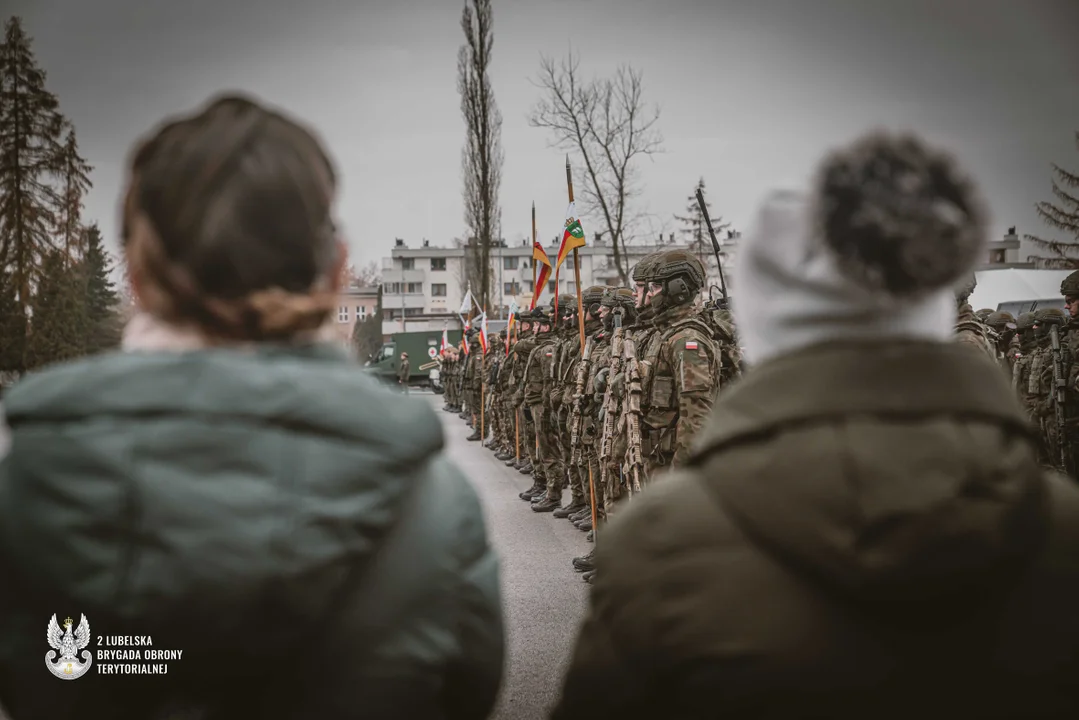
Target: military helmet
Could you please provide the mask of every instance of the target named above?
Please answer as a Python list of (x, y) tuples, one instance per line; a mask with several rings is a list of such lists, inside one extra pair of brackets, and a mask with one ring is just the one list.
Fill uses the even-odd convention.
[(1038, 309), (1035, 313), (1035, 322), (1038, 324), (1062, 324), (1067, 321), (1067, 317), (1063, 310), (1056, 308), (1044, 308)]
[(976, 317), (983, 322), (986, 322), (988, 317), (994, 313), (993, 309), (989, 308), (984, 308), (975, 312)]
[(550, 324), (551, 320), (551, 316), (548, 310), (542, 307), (536, 307), (531, 313), (533, 322), (541, 324)]
[[(561, 317), (568, 312), (576, 312), (577, 306), (577, 296), (574, 294), (567, 294), (563, 295), (559, 295), (557, 300), (558, 304), (558, 312)], [(555, 297), (552, 296), (550, 306), (553, 311), (555, 307)]]
[(582, 295), (582, 300), (585, 311), (593, 315), (597, 315), (605, 293), (609, 289), (608, 286), (597, 286), (588, 287)]
[(645, 256), (635, 265), (632, 271), (632, 278), (635, 283), (646, 283), (651, 279), (650, 275), (656, 261), (659, 257), (661, 253), (657, 252)]
[(1070, 274), (1062, 281), (1060, 291), (1063, 296), (1079, 297), (1079, 269)]
[(1016, 320), (1009, 312), (991, 312), (984, 320), (986, 324), (994, 328), (1004, 328), (1010, 325), (1013, 329), (1016, 325)]
[(610, 288), (604, 293), (601, 304), (607, 307), (611, 307), (620, 306), (624, 308), (634, 308), (636, 304), (636, 297), (634, 292), (627, 288)]
[(1035, 313), (1031, 312), (1025, 312), (1020, 314), (1016, 322), (1017, 330), (1029, 330), (1033, 328), (1036, 323)]
[(701, 289), (704, 285), (706, 278), (704, 266), (698, 257), (689, 251), (681, 249), (671, 249), (660, 254), (651, 273), (649, 280), (658, 282), (665, 281), (681, 276), (685, 276), (693, 286), (692, 293)]

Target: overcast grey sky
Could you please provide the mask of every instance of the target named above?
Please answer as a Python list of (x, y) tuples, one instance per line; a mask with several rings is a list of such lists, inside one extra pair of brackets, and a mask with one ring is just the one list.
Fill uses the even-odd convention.
[[(714, 209), (741, 230), (768, 188), (805, 180), (824, 151), (874, 126), (916, 130), (950, 147), (976, 176), (993, 208), (995, 236), (1011, 225), (1042, 233), (1032, 204), (1050, 197), (1050, 162), (1079, 169), (1073, 134), (1079, 127), (1079, 2), (1069, 0), (495, 0), (494, 89), (503, 117), (505, 164), (501, 198), (504, 234), (511, 241), (528, 235), (530, 204), (536, 201), (541, 239), (558, 233), (566, 203), (562, 153), (548, 148), (548, 135), (526, 123), (541, 53), (560, 56), (573, 46), (589, 74), (607, 73), (623, 62), (643, 70), (647, 99), (660, 105), (666, 152), (644, 166), (642, 208), (670, 226), (700, 175), (707, 181)], [(76, 126), (82, 150), (95, 167), (87, 211), (114, 243), (124, 164), (131, 144), (167, 114), (190, 109), (221, 90), (244, 90), (293, 112), (320, 131), (344, 176), (339, 213), (358, 263), (386, 256), (396, 237), (442, 245), (465, 233), (459, 177), (464, 129), (455, 82), (462, 0), (4, 0), (3, 8), (23, 17), (51, 88)], [(599, 225), (584, 214), (585, 232)]]

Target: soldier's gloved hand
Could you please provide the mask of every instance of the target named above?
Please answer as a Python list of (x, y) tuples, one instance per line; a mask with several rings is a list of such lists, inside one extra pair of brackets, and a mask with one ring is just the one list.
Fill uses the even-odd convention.
[(607, 384), (610, 371), (610, 368), (603, 368), (596, 375), (593, 382), (593, 386), (595, 394), (602, 396), (606, 391)]
[(612, 391), (616, 397), (620, 398), (624, 396), (625, 392), (625, 377), (624, 373), (620, 373), (610, 380), (610, 382)]

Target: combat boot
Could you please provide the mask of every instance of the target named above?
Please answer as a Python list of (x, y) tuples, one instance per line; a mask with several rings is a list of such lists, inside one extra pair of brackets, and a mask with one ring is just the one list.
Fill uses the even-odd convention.
[(519, 494), (520, 499), (524, 501), (529, 502), (535, 497), (545, 492), (546, 484), (545, 482), (542, 483), (537, 479), (530, 488)]
[(591, 517), (591, 510), (589, 506), (576, 511), (567, 518), (574, 524), (583, 520), (587, 517)]
[(554, 511), (553, 515), (555, 518), (562, 519), (567, 518), (583, 509), (587, 509), (589, 507), (578, 501), (574, 503), (571, 499), (571, 504)]
[(572, 562), (574, 569), (580, 572), (585, 572), (594, 570), (594, 549), (583, 556), (573, 558)]
[(591, 531), (589, 531), (585, 538), (587, 542), (594, 542), (594, 533)]
[(525, 461), (525, 463), (519, 467), (519, 472), (522, 474), (531, 474), (535, 471), (531, 462), (532, 461)]
[(578, 529), (584, 532), (591, 532), (592, 528), (592, 522), (590, 517), (583, 520), (577, 524)]
[(595, 570), (592, 570), (585, 573), (582, 578), (586, 583), (591, 584), (594, 582)]
[(504, 462), (514, 457), (513, 453), (509, 453), (504, 449), (497, 451), (494, 457), (498, 460)]
[(545, 495), (539, 502), (533, 503), (531, 509), (535, 512), (551, 512), (561, 507), (562, 500), (561, 493), (554, 495)]
[(481, 438), (480, 433), (478, 428), (475, 428), (473, 433), (469, 436), (467, 438), (468, 441), (479, 441)]
[(504, 462), (506, 466), (516, 469), (518, 464), (518, 462), (515, 455), (510, 455)]

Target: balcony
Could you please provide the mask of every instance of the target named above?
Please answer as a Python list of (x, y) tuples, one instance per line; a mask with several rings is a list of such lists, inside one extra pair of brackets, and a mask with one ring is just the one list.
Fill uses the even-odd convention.
[(407, 308), (405, 309), (425, 308), (427, 304), (427, 299), (425, 295), (421, 294), (396, 294), (384, 293), (383, 298), (383, 309), (394, 309)]

